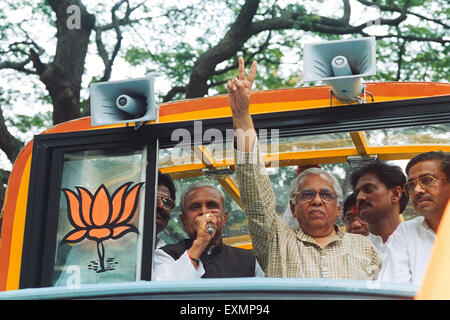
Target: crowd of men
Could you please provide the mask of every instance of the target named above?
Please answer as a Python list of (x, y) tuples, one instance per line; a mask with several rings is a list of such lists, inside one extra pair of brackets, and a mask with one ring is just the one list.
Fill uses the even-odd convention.
[[(163, 245), (159, 239), (155, 250), (153, 280), (174, 280), (208, 278), (263, 276), (278, 277), (352, 279), (377, 279), (388, 282), (403, 282), (419, 285), (423, 279), (440, 222), (450, 198), (450, 154), (442, 152), (426, 152), (413, 157), (406, 165), (406, 176), (400, 167), (377, 160), (354, 171), (350, 178), (353, 192), (347, 199), (343, 199), (343, 191), (337, 179), (324, 169), (315, 167), (304, 170), (294, 179), (289, 189), (289, 205), (284, 217), (277, 214), (275, 195), (261, 156), (257, 137), (249, 110), (251, 90), (256, 74), (257, 63), (253, 62), (250, 72), (246, 75), (243, 59), (239, 57), (239, 75), (228, 82), (228, 94), (235, 132), (235, 163), (241, 198), (254, 250), (246, 250), (229, 246), (222, 242), (222, 232), (227, 220), (223, 192), (213, 185), (202, 183), (188, 186), (181, 196), (180, 204), (182, 224), (189, 238), (175, 244)], [(161, 232), (166, 226), (175, 203), (175, 191), (169, 176), (161, 174), (159, 178), (157, 209), (157, 233)], [(409, 201), (419, 216), (407, 221), (402, 221), (401, 215)], [(347, 232), (342, 231), (337, 224), (341, 212)]]

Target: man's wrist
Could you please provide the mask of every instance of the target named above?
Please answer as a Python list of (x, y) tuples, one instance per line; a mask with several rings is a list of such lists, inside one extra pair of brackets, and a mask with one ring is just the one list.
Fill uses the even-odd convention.
[(243, 112), (235, 111), (232, 113), (234, 129), (240, 129), (244, 130), (253, 129), (254, 127), (252, 118), (248, 110), (247, 110)]
[(199, 259), (203, 252), (206, 248), (208, 244), (207, 242), (196, 239), (193, 243), (191, 247), (188, 251), (189, 258), (190, 257), (195, 259)]

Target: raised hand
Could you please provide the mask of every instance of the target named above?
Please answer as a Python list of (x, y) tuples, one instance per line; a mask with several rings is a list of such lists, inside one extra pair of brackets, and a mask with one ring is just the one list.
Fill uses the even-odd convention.
[(253, 61), (251, 68), (247, 77), (246, 78), (244, 61), (242, 57), (239, 57), (239, 71), (238, 78), (235, 77), (227, 82), (228, 94), (230, 106), (233, 113), (233, 117), (241, 115), (241, 114), (246, 115), (248, 112), (251, 93), (251, 90), (256, 74), (257, 61)]
[(239, 78), (234, 78), (227, 82), (229, 103), (232, 111), (234, 131), (235, 135), (235, 146), (238, 151), (250, 152), (254, 145), (256, 139), (256, 135), (251, 115), (250, 114), (249, 109), (251, 90), (256, 74), (257, 61), (253, 62), (247, 78), (245, 74), (245, 69), (243, 57), (239, 57)]

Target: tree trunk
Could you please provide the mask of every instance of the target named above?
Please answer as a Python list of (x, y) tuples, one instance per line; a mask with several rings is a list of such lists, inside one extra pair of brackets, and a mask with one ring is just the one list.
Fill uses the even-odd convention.
[[(56, 52), (53, 61), (48, 64), (43, 64), (35, 53), (31, 52), (32, 60), (41, 80), (45, 85), (52, 99), (54, 108), (53, 115), (53, 122), (56, 124), (80, 117), (80, 95), (82, 75), (83, 75), (85, 59), (88, 47), (90, 34), (95, 25), (95, 16), (88, 13), (80, 0), (49, 0), (48, 2), (56, 15), (57, 37), (57, 43)], [(70, 26), (69, 21), (75, 15), (79, 15), (79, 26)], [(71, 6), (76, 10), (72, 12), (67, 10)]]

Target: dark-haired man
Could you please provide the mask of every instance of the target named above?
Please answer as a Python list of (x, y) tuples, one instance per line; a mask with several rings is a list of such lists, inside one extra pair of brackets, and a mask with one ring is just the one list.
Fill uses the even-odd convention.
[[(156, 232), (156, 236), (166, 228), (169, 221), (171, 212), (175, 205), (176, 193), (176, 189), (173, 181), (170, 175), (158, 172), (158, 180), (157, 197), (156, 214), (155, 218)], [(156, 239), (155, 247), (159, 248), (167, 244), (157, 236)]]
[(439, 151), (420, 154), (411, 159), (406, 168), (408, 180), (404, 187), (404, 192), (410, 196), (413, 208), (422, 216), (410, 220), (401, 224), (392, 235), (386, 246), (386, 253), (387, 257), (379, 276), (379, 280), (390, 282), (405, 282), (420, 285), (424, 277), (440, 221), (450, 198), (450, 154)]
[(350, 179), (356, 195), (356, 201), (359, 214), (368, 224), (369, 234), (369, 238), (383, 255), (383, 247), (385, 243), (401, 222), (400, 215), (404, 210), (408, 202), (408, 196), (404, 194), (402, 188), (406, 181), (406, 177), (402, 170), (399, 166), (393, 165), (377, 160), (359, 168), (353, 172)]

